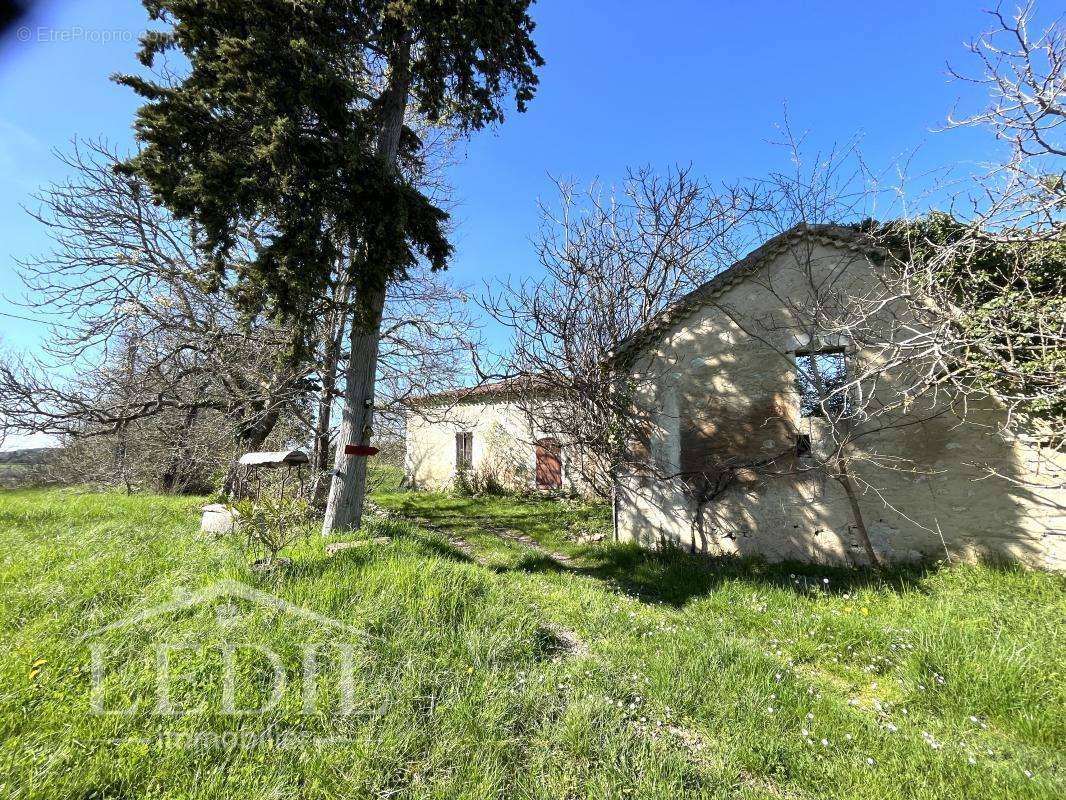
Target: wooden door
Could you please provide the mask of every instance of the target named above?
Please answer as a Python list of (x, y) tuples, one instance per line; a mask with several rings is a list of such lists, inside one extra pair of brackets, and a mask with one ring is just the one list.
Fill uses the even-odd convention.
[(536, 484), (539, 489), (560, 489), (562, 485), (561, 449), (559, 444), (555, 439), (547, 438), (536, 441)]

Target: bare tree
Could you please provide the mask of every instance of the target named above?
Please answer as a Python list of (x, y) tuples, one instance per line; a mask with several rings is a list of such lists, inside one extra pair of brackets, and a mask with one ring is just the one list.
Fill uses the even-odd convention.
[[(378, 447), (403, 440), (403, 416), (407, 401), (417, 396), (453, 389), (460, 385), (468, 371), (468, 354), (477, 347), (477, 326), (471, 316), (467, 292), (451, 283), (442, 275), (425, 268), (411, 272), (407, 280), (388, 286), (383, 312), (376, 387), (374, 441)], [(315, 356), (314, 370), (319, 386), (314, 429), (312, 466), (318, 481), (314, 496), (319, 505), (324, 498), (336, 431), (334, 410), (337, 400), (344, 394), (345, 365), (350, 355), (344, 348), (343, 334), (347, 316), (351, 311), (345, 284), (339, 279), (333, 296), (326, 305), (319, 349)]]
[(989, 130), (1008, 147), (1007, 157), (978, 179), (977, 191), (969, 194), (970, 213), (962, 215), (988, 230), (995, 230), (1005, 237), (1020, 236), (1023, 241), (1039, 238), (1056, 238), (1061, 231), (1066, 194), (1062, 161), (1066, 154), (1066, 36), (1061, 17), (1035, 33), (1032, 29), (1038, 6), (1029, 0), (1008, 15), (1001, 4), (989, 12), (994, 26), (967, 45), (981, 73), (977, 74), (948, 65), (954, 79), (984, 88), (989, 93), (989, 106), (976, 112), (949, 115), (948, 128), (975, 127)]
[(894, 268), (899, 284), (928, 330), (924, 347), (936, 351), (941, 367), (931, 379), (940, 387), (972, 402), (992, 398), (1008, 411), (999, 431), (1008, 436), (1023, 435), (1053, 451), (1066, 447), (1066, 231), (1066, 36), (1061, 17), (1035, 33), (1036, 4), (1027, 2), (1008, 15), (999, 6), (990, 13), (994, 26), (968, 45), (981, 71), (975, 75), (950, 67), (953, 77), (987, 89), (990, 104), (975, 113), (949, 116), (948, 128), (973, 127), (988, 131), (1007, 146), (1005, 156), (953, 196), (947, 211), (885, 225), (876, 233)]
[(308, 390), (306, 365), (298, 356), (291, 331), (262, 317), (244, 320), (226, 293), (216, 293), (202, 281), (194, 232), (153, 204), (140, 182), (115, 172), (118, 156), (101, 143), (76, 143), (72, 154), (61, 158), (74, 174), (68, 182), (55, 185), (39, 197), (40, 209), (30, 213), (49, 231), (54, 243), (52, 252), (23, 264), (20, 272), (28, 290), (26, 304), (52, 323), (41, 355), (10, 360), (0, 367), (0, 414), (7, 427), (75, 438), (114, 436), (160, 413), (184, 418), (190, 431), (198, 420), (211, 415), (216, 427), (216, 446), (231, 457), (263, 445), (283, 415), (294, 410)]
[[(321, 320), (313, 350), (299, 348), (295, 331), (262, 315), (249, 319), (240, 312), (237, 295), (249, 286), (211, 286), (202, 279), (194, 231), (154, 204), (139, 182), (114, 171), (118, 156), (102, 143), (76, 143), (71, 155), (62, 157), (73, 177), (43, 193), (33, 217), (52, 234), (53, 252), (21, 265), (28, 306), (52, 324), (41, 354), (34, 357), (13, 355), (0, 366), (0, 430), (49, 433), (67, 441), (95, 439), (97, 443), (76, 449), (96, 453), (96, 461), (126, 487), (149, 485), (175, 491), (191, 483), (184, 474), (196, 474), (195, 488), (204, 489), (204, 477), (223, 469), (230, 485), (237, 457), (270, 441), (282, 447), (311, 442), (319, 477), (327, 472), (334, 404), (343, 391), (343, 368), (349, 357), (342, 334), (352, 311), (351, 293), (338, 263), (337, 278), (311, 315)], [(466, 294), (424, 268), (388, 291), (382, 334), (378, 408), (380, 425), (396, 427), (395, 405), (411, 394), (455, 385), (461, 372), (456, 359), (467, 352), (473, 327), (465, 308)], [(423, 165), (421, 179), (445, 192), (438, 173)], [(245, 245), (254, 249), (258, 230), (248, 229)], [(446, 155), (446, 138), (430, 151)]]
[(575, 462), (588, 486), (604, 497), (611, 493), (611, 476), (623, 436), (617, 423), (610, 358), (613, 349), (686, 291), (735, 257), (743, 223), (751, 205), (751, 196), (732, 186), (719, 190), (694, 177), (690, 167), (678, 167), (660, 176), (648, 167), (631, 171), (615, 192), (596, 184), (583, 191), (569, 183), (557, 182), (560, 198), (559, 208), (541, 205), (541, 229), (535, 245), (544, 276), (514, 284), (491, 286), (480, 302), (490, 315), (512, 332), (511, 350), (493, 368), (477, 365), (483, 378), (492, 372), (529, 382), (530, 391), (518, 403), (535, 431), (557, 439), (581, 457)]

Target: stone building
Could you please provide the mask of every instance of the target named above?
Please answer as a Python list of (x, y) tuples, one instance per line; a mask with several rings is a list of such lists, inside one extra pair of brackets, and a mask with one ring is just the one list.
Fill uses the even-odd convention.
[(483, 384), (470, 389), (426, 396), (414, 401), (407, 416), (405, 470), (408, 483), (416, 489), (439, 490), (454, 486), (461, 472), (475, 483), (495, 482), (512, 491), (540, 491), (579, 494), (587, 493), (580, 467), (581, 454), (552, 435), (538, 429), (527, 408), (536, 391), (514, 380)]
[[(818, 331), (815, 306), (845, 296), (873, 298), (880, 279), (877, 252), (853, 229), (831, 226), (799, 226), (773, 239), (666, 310), (618, 348), (616, 360), (646, 434), (632, 443), (629, 464), (619, 475), (615, 514), (617, 538), (652, 547), (673, 544), (696, 552), (758, 554), (772, 560), (792, 559), (860, 563), (866, 560), (857, 532), (856, 509), (880, 557), (889, 561), (945, 557), (1017, 559), (1034, 566), (1059, 569), (1066, 565), (1066, 514), (1062, 456), (1020, 439), (1007, 440), (998, 432), (1006, 418), (1000, 409), (969, 407), (964, 425), (949, 404), (916, 401), (893, 415), (876, 416), (892, 396), (891, 375), (879, 375), (877, 338), (856, 341), (843, 330)], [(828, 382), (848, 373), (877, 376), (863, 400), (873, 412), (867, 431), (861, 418), (844, 436), (810, 408), (803, 383), (813, 363)], [(838, 445), (843, 437), (853, 455), (850, 499), (841, 483), (820, 468), (822, 449)], [(901, 319), (899, 310), (885, 308), (886, 330)]]
[[(814, 368), (829, 381), (850, 374), (877, 374), (878, 342), (810, 325), (816, 306), (842, 296), (872, 297), (879, 282), (878, 255), (855, 230), (834, 226), (800, 226), (774, 238), (667, 309), (618, 348), (614, 359), (620, 385), (631, 393), (632, 415), (644, 433), (630, 443), (626, 465), (616, 473), (615, 538), (651, 548), (673, 545), (698, 553), (756, 555), (775, 560), (863, 563), (867, 560), (858, 534), (857, 513), (882, 560), (1009, 558), (1052, 570), (1066, 567), (1066, 496), (1062, 455), (1000, 432), (1006, 415), (995, 407), (968, 407), (965, 425), (950, 405), (904, 404), (896, 415), (877, 415), (847, 431), (851, 495), (824, 467), (826, 449), (840, 444), (842, 433), (812, 407), (801, 378)], [(420, 399), (408, 417), (406, 469), (412, 486), (437, 490), (454, 484), (458, 472), (492, 476), (508, 488), (587, 493), (580, 480), (581, 454), (537, 430), (524, 410), (531, 402), (527, 387), (506, 382)], [(888, 374), (872, 382), (888, 403), (894, 397)]]

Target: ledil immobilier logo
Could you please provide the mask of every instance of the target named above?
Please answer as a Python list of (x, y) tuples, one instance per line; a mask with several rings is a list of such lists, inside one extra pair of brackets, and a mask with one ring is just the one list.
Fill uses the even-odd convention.
[[(203, 589), (148, 608), (83, 635), (90, 655), (88, 713), (98, 717), (127, 722), (118, 741), (147, 738), (174, 746), (205, 748), (236, 748), (307, 744), (306, 737), (289, 732), (289, 741), (281, 742), (265, 728), (257, 729), (250, 718), (268, 716), (282, 705), (298, 704), (300, 714), (318, 721), (377, 712), (355, 693), (356, 659), (366, 642), (367, 634), (345, 623), (234, 580), (223, 580)], [(284, 655), (271, 647), (259, 626), (284, 624), (304, 628), (308, 641), (287, 646)], [(209, 611), (207, 623), (210, 635), (180, 635), (180, 620)], [(144, 647), (129, 646), (136, 629), (150, 626), (155, 633)], [(135, 731), (137, 721), (147, 723), (152, 735), (143, 738)], [(245, 718), (240, 736), (233, 736), (234, 718)], [(221, 720), (225, 735), (211, 729), (210, 720)], [(170, 732), (165, 729), (167, 720), (179, 720), (183, 723)], [(336, 738), (317, 732), (314, 740), (336, 742)], [(189, 681), (190, 663), (196, 679)], [(203, 720), (203, 725), (189, 724), (190, 720)], [(165, 635), (173, 626), (174, 636)]]

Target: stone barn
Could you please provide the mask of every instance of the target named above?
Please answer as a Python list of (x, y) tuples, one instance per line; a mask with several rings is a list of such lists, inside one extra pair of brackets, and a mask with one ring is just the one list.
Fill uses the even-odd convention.
[(841, 439), (811, 407), (802, 380), (814, 365), (828, 381), (877, 363), (877, 346), (852, 339), (847, 331), (819, 332), (810, 328), (807, 312), (824, 286), (860, 294), (879, 282), (878, 255), (857, 230), (833, 226), (799, 226), (771, 240), (670, 307), (618, 348), (615, 363), (644, 433), (631, 443), (628, 464), (617, 476), (616, 538), (654, 548), (671, 544), (699, 553), (758, 555), (774, 560), (864, 563), (866, 557), (857, 535), (856, 510), (879, 556), (886, 561), (951, 557), (1004, 557), (1059, 570), (1066, 564), (1062, 454), (1041, 449), (1039, 442), (1001, 436), (1005, 413), (995, 407), (969, 408), (964, 425), (951, 408), (910, 408), (892, 424), (855, 438), (851, 497), (825, 470), (813, 468), (820, 450)]
[(468, 389), (425, 396), (412, 401), (406, 419), (405, 475), (410, 486), (421, 489), (440, 490), (453, 487), (462, 474), (477, 485), (492, 481), (511, 491), (539, 491), (569, 494), (588, 494), (587, 487), (581, 476), (581, 453), (549, 433), (539, 430), (528, 409), (538, 390), (522, 382), (510, 380), (484, 384)]

